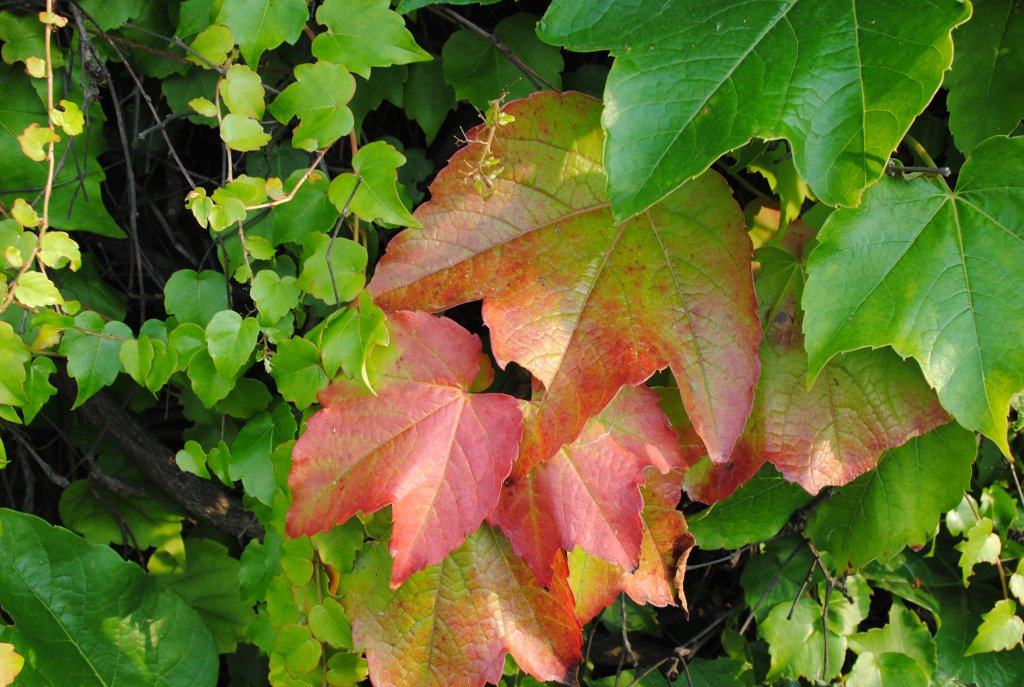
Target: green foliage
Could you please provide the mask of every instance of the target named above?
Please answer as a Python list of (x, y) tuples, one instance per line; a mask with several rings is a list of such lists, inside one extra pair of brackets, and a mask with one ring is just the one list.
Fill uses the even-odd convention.
[(0, 685), (454, 685), (462, 687), (737, 685), (1024, 685), (1024, 494), (1019, 485), (1024, 442), (1024, 273), (1021, 144), (1024, 7), (1019, 0), (722, 0), (563, 0), (527, 5), (499, 0), (44, 0), (3, 5), (0, 26)]

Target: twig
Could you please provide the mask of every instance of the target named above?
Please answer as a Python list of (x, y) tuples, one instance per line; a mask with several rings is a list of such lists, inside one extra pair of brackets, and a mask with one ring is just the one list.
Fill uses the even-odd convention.
[(6, 428), (11, 436), (13, 436), (21, 448), (36, 462), (40, 469), (53, 484), (63, 489), (68, 487), (70, 483), (68, 479), (56, 473), (51, 467), (35, 450), (19, 430), (5, 422), (1, 425)]
[(515, 67), (521, 71), (536, 89), (540, 90), (545, 89), (558, 92), (561, 91), (541, 76), (514, 53), (511, 49), (506, 46), (492, 33), (486, 30), (447, 7), (430, 6), (430, 11), (451, 21), (461, 25), (477, 33), (488, 41), (512, 63)]
[(341, 306), (340, 296), (337, 287), (332, 261), (332, 254), (336, 239), (345, 218), (349, 215), (350, 205), (362, 181), (362, 176), (357, 176), (353, 188), (335, 225), (331, 238), (330, 243), (325, 254), (327, 266), (335, 298), (335, 304)]
[(768, 595), (778, 584), (785, 569), (788, 565), (797, 555), (805, 542), (802, 540), (793, 550), (782, 563), (778, 571), (773, 579), (763, 592), (751, 610), (739, 631), (740, 635), (744, 634), (753, 620), (756, 612)]
[(326, 148), (319, 151), (317, 156), (314, 161), (298, 181), (290, 192), (281, 198), (276, 200), (245, 207), (246, 211), (249, 211), (258, 209), (271, 208), (291, 201), (300, 188), (304, 185), (312, 173), (320, 163), (328, 149)]

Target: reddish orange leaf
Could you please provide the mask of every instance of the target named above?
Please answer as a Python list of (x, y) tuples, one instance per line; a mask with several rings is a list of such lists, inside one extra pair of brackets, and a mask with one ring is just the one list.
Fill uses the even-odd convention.
[(797, 258), (787, 252), (771, 248), (757, 252), (761, 270), (757, 283), (766, 335), (761, 348), (761, 377), (752, 414), (728, 466), (701, 464), (687, 479), (687, 492), (708, 503), (725, 497), (753, 475), (765, 460), (772, 462), (788, 480), (798, 483), (813, 495), (827, 485), (844, 485), (875, 466), (882, 453), (949, 421), (947, 416), (915, 363), (904, 361), (890, 349), (858, 350), (833, 359), (823, 370), (809, 391), (806, 386), (807, 362), (801, 330), (802, 314), (798, 305), (803, 286), (802, 266)]
[[(511, 103), (504, 109), (516, 121), (497, 127), (492, 140), (482, 126), (469, 133), (470, 144), (455, 155), (430, 188), (432, 199), (415, 212), (422, 228), (403, 231), (390, 245), (368, 289), (382, 308), (437, 311), (482, 298), (484, 318), (491, 330), (494, 354), (502, 365), (513, 360), (530, 370), (547, 388), (537, 407), (537, 417), (525, 435), (512, 481), (522, 479), (534, 465), (577, 437), (587, 420), (603, 410), (622, 386), (638, 384), (668, 364), (679, 381), (684, 403), (711, 456), (724, 460), (730, 453), (749, 413), (758, 372), (757, 348), (760, 338), (750, 268), (750, 243), (741, 214), (726, 183), (712, 171), (692, 181), (644, 213), (621, 225), (615, 225), (605, 191), (600, 102), (579, 93), (545, 93)], [(476, 190), (482, 172), (497, 174)]]
[(592, 554), (628, 569), (635, 569), (638, 563), (643, 535), (640, 513), (643, 507), (639, 485), (645, 480), (644, 469), (652, 465), (662, 472), (684, 465), (677, 438), (660, 407), (657, 395), (646, 387), (624, 387), (599, 416), (590, 420), (576, 441), (563, 447), (552, 457), (536, 465), (525, 479), (503, 489), (497, 508), (487, 519), (491, 524), (499, 526), (516, 551), (532, 569), (542, 584), (547, 584), (552, 574), (552, 562), (560, 548), (570, 552), (577, 545)]
[(380, 546), (374, 546), (361, 556), (352, 575), (345, 579), (344, 607), (351, 621), (356, 646), (365, 647), (372, 683), (394, 687), (476, 687), (500, 681), (505, 653), (511, 653), (519, 667), (540, 680), (575, 684), (575, 668), (581, 660), (582, 629), (573, 611), (573, 597), (566, 580), (567, 568), (562, 555), (549, 589), (543, 588), (502, 536), (485, 525), (439, 564), (416, 573), (394, 592), (387, 585), (388, 556)]
[(289, 483), (295, 500), (286, 518), (290, 537), (329, 529), (360, 511), (368, 514), (391, 503), (394, 523), (391, 551), (395, 558), (392, 583), (398, 585), (416, 570), (440, 561), (476, 529), (497, 503), (502, 482), (509, 474), (522, 433), (522, 418), (517, 399), (499, 394), (470, 395), (466, 390), (477, 374), (481, 351), (481, 341), (451, 321), (425, 314), (398, 312), (389, 317), (390, 347), (374, 349), (374, 394), (358, 381), (341, 379), (318, 396), (324, 407), (310, 419), (307, 430), (295, 445)]
[(638, 567), (632, 572), (576, 548), (569, 556), (569, 582), (576, 599), (576, 613), (582, 624), (586, 623), (611, 604), (619, 593), (626, 592), (635, 602), (660, 606), (674, 605), (677, 599), (686, 607), (682, 592), (686, 561), (695, 541), (687, 531), (684, 516), (676, 509), (679, 499), (683, 473), (677, 469), (665, 474), (652, 474), (642, 491), (645, 505), (642, 515), (643, 525), (643, 540)]

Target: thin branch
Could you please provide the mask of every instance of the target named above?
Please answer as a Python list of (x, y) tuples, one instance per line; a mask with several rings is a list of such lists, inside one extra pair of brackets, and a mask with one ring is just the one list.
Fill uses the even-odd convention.
[(332, 261), (332, 254), (336, 239), (342, 225), (349, 214), (351, 204), (358, 189), (362, 182), (362, 176), (357, 176), (356, 181), (333, 230), (329, 246), (326, 252), (326, 262), (335, 298), (335, 304), (341, 306), (340, 296), (337, 287)]
[(325, 155), (328, 149), (326, 148), (319, 151), (317, 156), (314, 161), (299, 180), (290, 192), (281, 198), (276, 200), (245, 207), (246, 211), (249, 211), (258, 209), (271, 208), (291, 201), (300, 188), (304, 185), (312, 173), (317, 167)]

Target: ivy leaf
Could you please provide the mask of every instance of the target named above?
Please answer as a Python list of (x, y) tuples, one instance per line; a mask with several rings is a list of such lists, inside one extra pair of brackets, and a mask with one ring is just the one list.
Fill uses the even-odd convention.
[[(510, 60), (489, 41), (474, 30), (460, 29), (447, 40), (442, 50), (444, 77), (455, 90), (456, 98), (468, 100), (480, 111), (487, 111), (490, 101), (506, 95), (512, 99), (525, 97), (537, 89)], [(539, 41), (535, 29), (539, 18), (529, 13), (518, 13), (501, 20), (495, 27), (493, 33), (503, 44), (548, 82), (557, 88), (561, 87), (561, 73), (564, 68), (564, 62), (560, 51)]]
[(15, 300), (29, 308), (34, 308), (64, 303), (64, 299), (54, 284), (47, 276), (40, 272), (29, 270), (18, 277), (14, 291)]
[[(353, 158), (352, 163), (355, 173), (347, 173), (337, 176), (330, 184), (329, 197), (339, 212), (343, 212), (347, 206), (349, 210), (365, 220), (373, 222), (380, 221), (407, 227), (419, 227), (418, 223), (405, 207), (398, 194), (396, 170), (406, 162), (406, 157), (385, 141), (375, 141), (360, 148)], [(362, 180), (356, 188), (357, 174)]]
[(281, 341), (272, 360), (271, 374), (277, 384), (278, 392), (288, 401), (303, 409), (313, 403), (317, 395), (327, 384), (328, 380), (320, 364), (319, 352), (313, 343), (299, 338), (293, 338)]
[(1024, 53), (1018, 47), (1024, 43), (1024, 20), (1018, 0), (974, 0), (971, 20), (956, 30), (954, 37), (956, 50), (952, 69), (946, 78), (945, 85), (949, 90), (947, 105), (950, 114), (949, 127), (958, 148), (968, 154), (983, 140), (993, 135), (1012, 133), (1024, 115)]
[(226, 26), (215, 24), (206, 28), (198, 34), (191, 44), (191, 49), (200, 55), (203, 59), (191, 54), (187, 55), (186, 59), (204, 69), (211, 69), (210, 64), (216, 66), (223, 65), (235, 44), (234, 37)]
[(234, 379), (248, 362), (256, 343), (260, 327), (254, 318), (244, 318), (233, 310), (224, 310), (214, 315), (205, 329), (207, 350), (218, 373), (226, 379)]
[(245, 493), (269, 506), (278, 490), (278, 484), (274, 474), (272, 459), (272, 454), (276, 446), (293, 438), (296, 430), (295, 422), (287, 405), (281, 404), (272, 413), (264, 412), (247, 421), (231, 445), (230, 452), (229, 476), (232, 481), (240, 479), (244, 486)]
[[(49, 382), (50, 377), (56, 373), (56, 366), (50, 358), (44, 357), (34, 357), (29, 367), (25, 386), (26, 392), (26, 401), (22, 407), (22, 415), (25, 423), (29, 424), (47, 402), (58, 390)], [(5, 367), (5, 372), (12, 372)], [(6, 361), (0, 364), (7, 365)]]
[(20, 674), (23, 668), (25, 661), (24, 657), (16, 652), (13, 645), (8, 643), (0, 643), (0, 686), (5, 687), (13, 683), (14, 679)]
[(226, 72), (224, 80), (221, 85), (221, 95), (230, 112), (239, 116), (252, 118), (258, 120), (262, 118), (265, 111), (264, 93), (261, 76), (245, 65), (232, 65)]
[(320, 335), (319, 343), (324, 369), (329, 378), (334, 378), (340, 367), (350, 379), (361, 379), (367, 388), (371, 388), (367, 364), (370, 355), (377, 345), (386, 346), (390, 342), (383, 312), (375, 305), (364, 290), (359, 295), (357, 308), (350, 308), (332, 315)]
[[(818, 679), (831, 680), (839, 675), (847, 648), (845, 638), (829, 632), (824, 637), (821, 618), (823, 608), (816, 602), (806, 596), (801, 596), (792, 602), (778, 604), (771, 609), (763, 621), (759, 622), (760, 634), (768, 644), (771, 657), (770, 669), (765, 680), (771, 682), (782, 676), (796, 680), (803, 676)], [(829, 659), (827, 670), (823, 671), (826, 655)], [(829, 643), (826, 651), (825, 641)]]
[(136, 565), (124, 561), (110, 547), (93, 545), (62, 528), (52, 527), (37, 517), (0, 509), (0, 604), (15, 622), (12, 626), (0, 627), (0, 642), (11, 643), (27, 660), (20, 684), (33, 685), (67, 684), (82, 685), (141, 684), (186, 687), (216, 682), (219, 663), (216, 647), (200, 617), (177, 595), (161, 591), (158, 584)]
[(820, 230), (819, 245), (808, 258), (808, 278), (803, 304), (807, 314), (804, 324), (811, 380), (837, 352), (891, 345), (900, 356), (916, 358), (943, 406), (965, 427), (984, 433), (1008, 456), (1006, 419), (1012, 395), (1024, 387), (1024, 348), (1005, 335), (1024, 326), (1024, 278), (1020, 269), (1024, 256), (1019, 208), (1024, 195), (1024, 140), (996, 137), (979, 146), (961, 170), (954, 193), (940, 181), (921, 178), (912, 180), (885, 179), (867, 191), (862, 208), (835, 211)]
[(47, 159), (47, 145), (52, 142), (58, 142), (62, 139), (51, 127), (40, 127), (38, 123), (32, 121), (17, 138), (23, 153), (32, 160), (41, 162)]
[(879, 657), (891, 653), (902, 654), (911, 660), (927, 678), (935, 671), (937, 664), (937, 656), (935, 642), (927, 626), (898, 600), (894, 599), (889, 611), (889, 622), (885, 627), (872, 629), (849, 637), (850, 648), (859, 655), (870, 654)]
[(27, 374), (25, 365), (32, 357), (28, 348), (10, 324), (5, 321), (0, 321), (0, 404), (23, 406), (27, 400), (25, 382)]
[(682, 473), (676, 469), (664, 474), (654, 473), (648, 477), (646, 485), (641, 489), (644, 505), (641, 515), (643, 536), (638, 564), (632, 571), (588, 554), (578, 547), (569, 553), (569, 582), (575, 598), (575, 612), (582, 623), (588, 622), (608, 606), (623, 592), (639, 604), (662, 606), (674, 605), (678, 599), (686, 603), (682, 596), (682, 587), (688, 555), (694, 544), (683, 515), (676, 508), (679, 502)]
[(223, 544), (210, 539), (190, 539), (185, 542), (186, 566), (183, 570), (170, 571), (154, 570), (151, 562), (151, 572), (163, 588), (177, 593), (200, 615), (212, 634), (220, 653), (233, 653), (239, 641), (245, 638), (245, 629), (255, 616), (251, 606), (242, 602), (239, 590), (239, 560), (231, 555)]
[[(260, 122), (254, 118), (237, 115), (232, 113), (225, 116), (222, 121), (220, 129), (221, 139), (233, 150), (244, 152), (257, 151), (271, 141), (271, 135), (264, 130)], [(231, 221), (221, 221), (213, 229), (220, 230), (226, 227)]]
[(266, 324), (273, 324), (286, 315), (290, 310), (298, 305), (301, 295), (301, 291), (297, 285), (295, 277), (288, 276), (282, 277), (272, 270), (259, 270), (252, 282), (251, 293), (253, 300), (259, 311), (260, 321)]
[(238, 44), (240, 50), (247, 63), (253, 68), (257, 66), (264, 51), (275, 48), (285, 42), (292, 44), (298, 39), (309, 17), (307, 2), (303, 0), (225, 0), (214, 23), (227, 25)]
[(294, 71), (296, 82), (290, 85), (276, 97), (269, 107), (271, 114), (283, 124), (297, 116), (300, 121), (293, 134), (293, 147), (311, 151), (326, 148), (351, 131), (354, 123), (353, 114), (346, 104), (350, 101), (355, 91), (355, 80), (343, 66), (324, 61), (297, 65)]
[(857, 205), (864, 188), (879, 178), (892, 151), (935, 94), (952, 59), (951, 29), (969, 17), (970, 7), (956, 0), (907, 2), (896, 7), (885, 3), (850, 3), (843, 0), (731, 0), (710, 5), (702, 0), (619, 2), (604, 0), (588, 4), (585, 11), (572, 0), (555, 0), (537, 30), (542, 39), (578, 51), (609, 50), (616, 56), (605, 90), (604, 124), (608, 133), (605, 160), (609, 178), (609, 193), (618, 219), (632, 217), (707, 168), (716, 158), (756, 137), (767, 139), (783, 137), (790, 141), (797, 170), (820, 200), (830, 205)]
[(961, 552), (959, 563), (962, 570), (964, 588), (969, 587), (969, 579), (973, 574), (975, 565), (984, 562), (994, 565), (998, 563), (1002, 545), (999, 535), (993, 532), (993, 521), (988, 517), (980, 519), (967, 533), (967, 538), (954, 547)]
[(309, 420), (307, 430), (295, 445), (289, 483), (294, 499), (287, 521), (288, 535), (310, 534), (333, 527), (360, 511), (369, 514), (391, 503), (393, 510), (393, 536), (390, 547), (396, 560), (391, 583), (396, 586), (422, 567), (439, 562), (462, 542), (497, 504), (501, 483), (510, 471), (520, 437), (522, 417), (517, 400), (501, 394), (470, 394), (465, 391), (476, 375), (482, 349), (480, 341), (450, 321), (414, 313), (395, 313), (389, 321), (391, 344), (386, 348), (376, 347), (371, 377), (376, 395), (359, 382), (341, 379), (319, 396), (324, 408)]
[(326, 0), (316, 11), (316, 20), (328, 30), (316, 36), (312, 46), (313, 55), (319, 59), (343, 65), (351, 71), (365, 78), (369, 78), (371, 68), (431, 60), (431, 55), (418, 46), (406, 27), (403, 18), (391, 9), (388, 0)]
[(550, 581), (553, 561), (558, 550), (572, 551), (577, 545), (594, 555), (628, 570), (635, 570), (638, 564), (643, 536), (640, 512), (643, 508), (639, 487), (645, 480), (644, 470), (654, 465), (661, 473), (684, 465), (677, 438), (660, 408), (656, 393), (643, 387), (624, 387), (602, 413), (590, 421), (576, 441), (563, 447), (552, 457), (536, 465), (523, 480), (503, 489), (497, 508), (488, 517), (488, 522), (500, 529), (543, 585)]
[(164, 303), (166, 311), (183, 323), (193, 323), (205, 328), (209, 323), (215, 314), (228, 309), (226, 283), (226, 278), (222, 273), (208, 270), (197, 274), (194, 270), (187, 269), (174, 272), (164, 286)]
[[(329, 188), (328, 180), (321, 174), (313, 172), (295, 194), (290, 202), (276, 206), (273, 210), (274, 229), (273, 243), (278, 244), (289, 242), (301, 245), (309, 234), (329, 232), (338, 218), (339, 212), (326, 196)], [(285, 186), (290, 193), (304, 172), (300, 171), (291, 176)]]
[[(349, 239), (341, 238), (333, 239), (329, 235), (317, 233), (307, 235), (304, 245), (304, 256), (303, 267), (295, 286), (329, 304), (339, 304), (354, 299), (362, 289), (365, 283), (365, 271), (368, 258), (366, 250), (363, 246)], [(328, 269), (328, 253), (330, 249), (330, 264), (332, 269)]]
[(978, 630), (978, 634), (967, 649), (964, 655), (969, 656), (980, 653), (1009, 650), (1019, 643), (1024, 637), (1024, 621), (1016, 613), (1016, 606), (1012, 600), (999, 600), (991, 611), (982, 615), (983, 621)]
[(387, 586), (388, 556), (382, 545), (371, 545), (360, 558), (352, 576), (345, 578), (344, 606), (351, 620), (355, 645), (365, 647), (372, 682), (403, 687), (432, 684), (460, 687), (482, 687), (487, 682), (497, 683), (501, 677), (505, 652), (510, 652), (520, 668), (539, 679), (575, 684), (575, 667), (581, 660), (582, 637), (564, 571), (554, 577), (549, 590), (542, 588), (500, 535), (484, 525), (459, 548), (439, 563), (417, 573), (393, 593)]
[(76, 329), (65, 331), (60, 346), (60, 353), (67, 358), (68, 374), (77, 381), (78, 393), (73, 408), (77, 408), (101, 389), (112, 384), (123, 368), (119, 356), (122, 340), (133, 338), (129, 327), (120, 322), (112, 321), (105, 323), (97, 312), (85, 311), (75, 317)]
[(443, 63), (441, 57), (435, 57), (432, 62), (414, 64), (409, 69), (409, 75), (405, 85), (403, 103), (406, 116), (417, 123), (423, 131), (428, 145), (433, 142), (449, 112), (456, 107), (455, 92), (444, 78)]
[[(577, 93), (540, 93), (505, 108), (516, 121), (499, 126), (488, 149), (480, 127), (468, 134), (474, 142), (456, 154), (431, 187), (432, 200), (418, 208), (415, 216), (424, 228), (404, 231), (392, 241), (367, 290), (385, 311), (403, 308), (437, 311), (480, 298), (499, 364), (514, 360), (531, 371), (546, 389), (535, 420), (524, 439), (514, 478), (522, 478), (532, 465), (575, 439), (588, 419), (601, 411), (624, 385), (638, 384), (668, 363), (677, 379), (688, 413), (714, 460), (727, 459), (748, 415), (758, 371), (756, 351), (760, 336), (750, 275), (750, 244), (730, 190), (716, 174), (705, 175), (630, 223), (615, 225), (604, 191), (605, 177), (599, 162), (602, 148), (599, 101)], [(502, 169), (483, 198), (468, 181), (488, 155), (500, 161)]]
[(906, 687), (930, 687), (929, 674), (911, 657), (897, 652), (886, 652), (881, 654), (863, 653), (857, 659), (846, 680), (847, 687), (877, 687), (891, 684)]
[(838, 490), (821, 504), (809, 518), (806, 525), (806, 534), (818, 548), (831, 554), (838, 570), (860, 568), (875, 559), (887, 560), (907, 546), (923, 545), (933, 537), (941, 514), (957, 505), (970, 483), (971, 468), (977, 449), (975, 435), (953, 422), (886, 452), (879, 461), (878, 467)]

